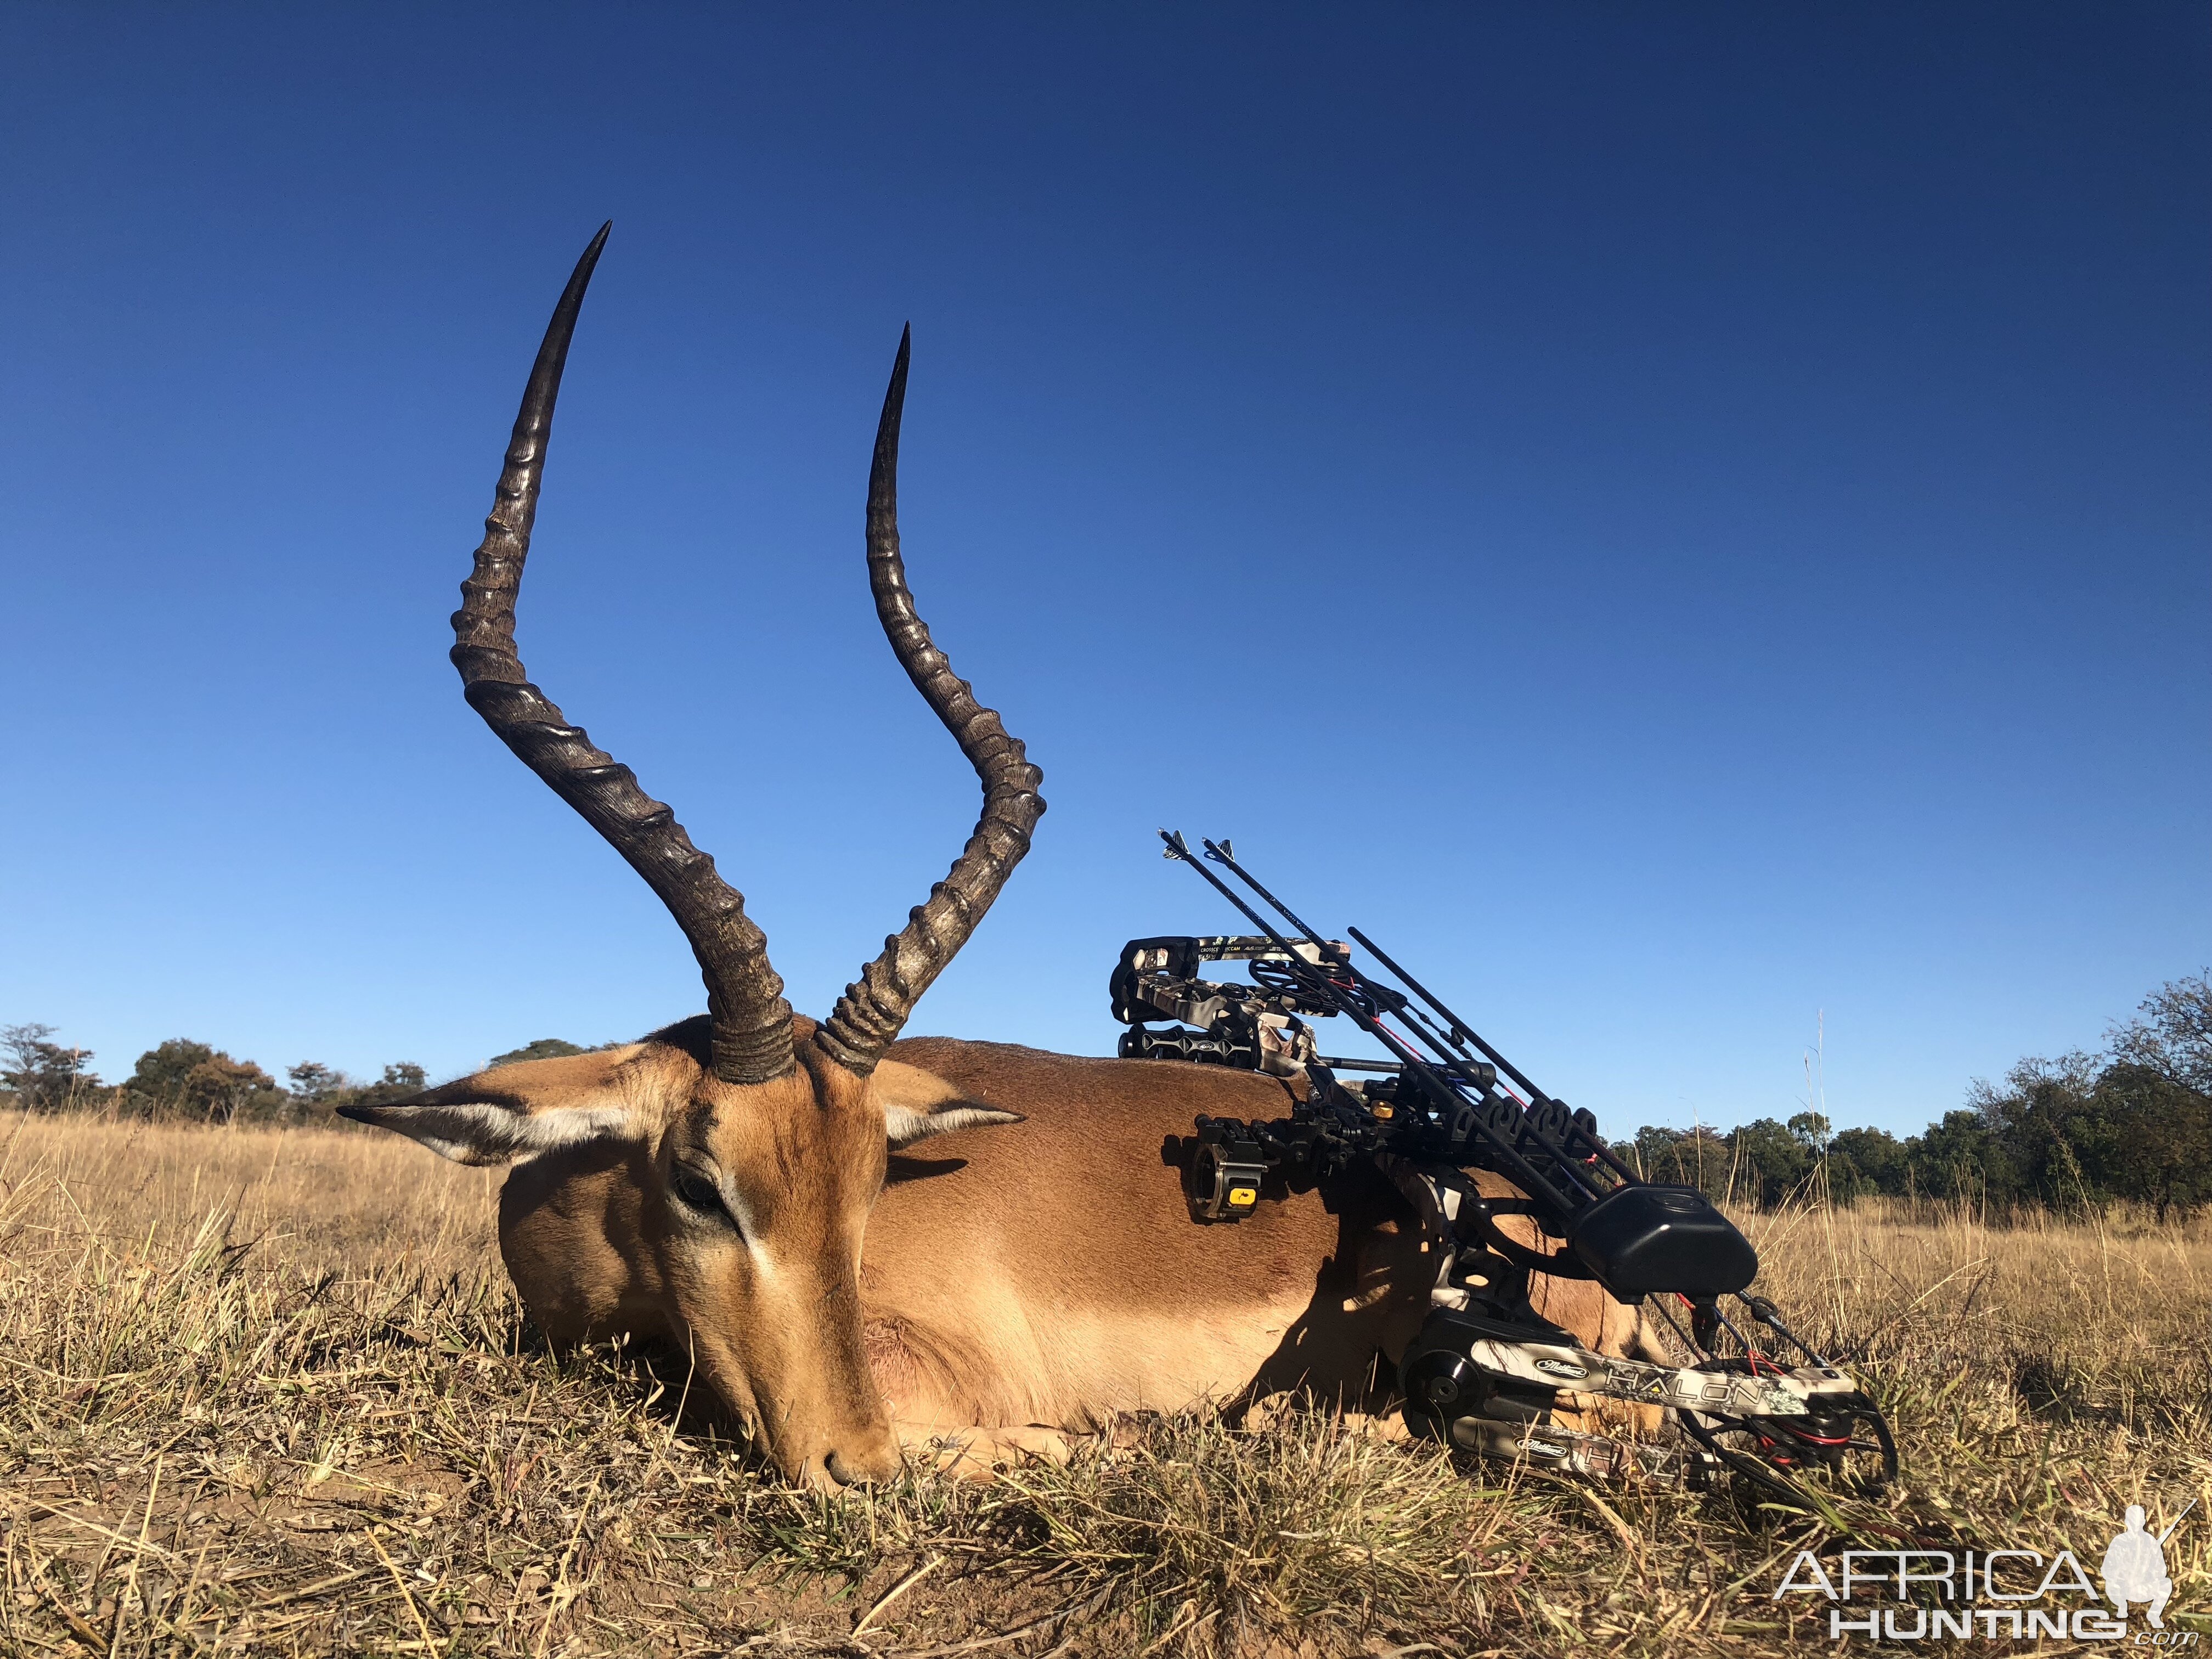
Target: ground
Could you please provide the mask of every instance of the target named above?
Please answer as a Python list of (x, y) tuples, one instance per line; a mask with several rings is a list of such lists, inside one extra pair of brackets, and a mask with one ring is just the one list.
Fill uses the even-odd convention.
[(498, 1173), (460, 1169), (372, 1133), (226, 1130), (0, 1115), (0, 1653), (106, 1655), (725, 1653), (923, 1656), (1752, 1654), (1829, 1650), (1825, 1601), (1771, 1594), (1797, 1551), (1869, 1547), (2073, 1549), (2092, 1570), (2129, 1502), (2145, 1504), (2154, 1532), (2202, 1498), (2170, 1543), (2173, 1632), (2212, 1631), (2212, 1231), (2112, 1216), (1996, 1228), (1955, 1207), (1801, 1208), (1742, 1218), (1767, 1263), (1760, 1285), (1816, 1334), (1843, 1333), (1892, 1410), (1907, 1472), (1900, 1490), (1814, 1518), (1758, 1510), (1718, 1492), (1576, 1487), (1512, 1468), (1469, 1468), (1297, 1411), (1244, 1433), (1199, 1416), (1126, 1424), (1118, 1445), (982, 1485), (921, 1477), (866, 1497), (801, 1494), (764, 1476), (666, 1369), (616, 1348), (561, 1358), (534, 1344), (498, 1264), (490, 1231)]

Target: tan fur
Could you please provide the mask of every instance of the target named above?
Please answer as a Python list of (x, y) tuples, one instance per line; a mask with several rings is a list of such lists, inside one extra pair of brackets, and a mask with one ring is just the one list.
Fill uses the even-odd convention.
[[(1182, 1200), (1181, 1169), (1194, 1115), (1263, 1118), (1284, 1115), (1291, 1097), (1279, 1081), (1213, 1067), (1071, 1057), (1012, 1046), (924, 1037), (900, 1042), (866, 1081), (821, 1060), (800, 1022), (802, 1069), (795, 1077), (745, 1089), (717, 1082), (702, 1066), (703, 1022), (689, 1022), (628, 1048), (501, 1068), (361, 1115), (443, 1146), (468, 1108), (492, 1106), (529, 1124), (495, 1129), (489, 1143), (524, 1149), (501, 1199), (501, 1255), (532, 1316), (556, 1343), (629, 1332), (687, 1349), (715, 1392), (794, 1478), (862, 1479), (886, 1473), (904, 1445), (950, 1441), (972, 1460), (1054, 1448), (1128, 1411), (1241, 1404), (1301, 1388), (1357, 1406), (1370, 1396), (1424, 1317), (1436, 1264), (1406, 1203), (1379, 1176), (1361, 1172), (1319, 1194), (1272, 1193), (1255, 1215), (1237, 1224), (1195, 1225)], [(1638, 1317), (1586, 1280), (1535, 1279), (1537, 1311), (1605, 1352), (1626, 1352), (1638, 1340)], [(716, 1168), (759, 1239), (699, 1219), (670, 1190), (677, 1160)], [(961, 1128), (886, 1154), (884, 1122), (906, 1113), (966, 1124), (978, 1107), (1024, 1120)], [(609, 1125), (581, 1144), (563, 1144), (562, 1121)], [(1528, 1243), (1546, 1248), (1531, 1226), (1509, 1220)]]

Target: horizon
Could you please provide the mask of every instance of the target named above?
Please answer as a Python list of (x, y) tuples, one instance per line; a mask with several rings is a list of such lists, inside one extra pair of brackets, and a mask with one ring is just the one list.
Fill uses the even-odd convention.
[(1242, 925), (1158, 850), (1156, 824), (1221, 839), (1325, 933), (1357, 924), (1605, 1133), (1789, 1117), (1822, 1031), (1827, 1116), (1910, 1135), (2024, 1057), (2094, 1048), (2154, 989), (2211, 963), (2212, 440), (2212, 27), (2201, 7), (1829, 9), (1051, 12), (249, 11), (191, 15), (27, 5), (0, 19), (0, 195), (13, 235), (0, 353), (0, 680), (16, 746), (0, 803), (0, 1024), (46, 1023), (112, 1082), (163, 1039), (190, 1036), (282, 1073), (309, 1059), (367, 1078), (402, 1060), (448, 1078), (537, 1038), (626, 1042), (704, 1006), (682, 937), (637, 878), (483, 728), (443, 657), (529, 362), (571, 263), (603, 219), (616, 222), (570, 355), (517, 633), (532, 678), (676, 814), (746, 898), (799, 1012), (818, 1015), (945, 868), (975, 818), (975, 779), (898, 670), (870, 611), (859, 534), (870, 441), (900, 327), (915, 329), (900, 484), (908, 574), (937, 641), (1045, 771), (1036, 850), (912, 1022), (923, 1032), (1109, 1053), (1105, 978), (1125, 939)]

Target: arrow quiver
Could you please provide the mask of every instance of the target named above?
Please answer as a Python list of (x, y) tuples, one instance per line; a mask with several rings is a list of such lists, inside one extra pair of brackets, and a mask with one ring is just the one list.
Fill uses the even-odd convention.
[[(1231, 1225), (1256, 1210), (1271, 1176), (1302, 1191), (1371, 1164), (1399, 1188), (1421, 1218), (1440, 1261), (1427, 1320), (1398, 1364), (1404, 1415), (1415, 1431), (1470, 1451), (1596, 1477), (1708, 1478), (1726, 1472), (1800, 1502), (1808, 1477), (1867, 1492), (1895, 1477), (1896, 1453), (1886, 1420), (1856, 1380), (1799, 1340), (1765, 1298), (1751, 1294), (1758, 1255), (1742, 1234), (1698, 1188), (1647, 1182), (1601, 1139), (1594, 1115), (1547, 1094), (1355, 927), (1347, 933), (1389, 978), (1376, 979), (1354, 963), (1352, 944), (1319, 936), (1238, 864), (1228, 842), (1201, 842), (1203, 863), (1178, 833), (1161, 831), (1169, 858), (1186, 862), (1260, 931), (1249, 935), (1149, 937), (1124, 945), (1109, 987), (1123, 1058), (1225, 1066), (1305, 1083), (1306, 1097), (1271, 1121), (1199, 1117), (1185, 1190), (1194, 1222)], [(1533, 1312), (1529, 1275), (1592, 1279), (1624, 1304), (1641, 1304), (1685, 1352), (1667, 1363), (1593, 1354)], [(1672, 1432), (1647, 1443), (1568, 1430), (1556, 1415), (1588, 1407), (1591, 1396), (1657, 1408)], [(1345, 1017), (1389, 1057), (1352, 1060), (1321, 1054), (1311, 1020)], [(1246, 963), (1251, 982), (1213, 981), (1200, 972), (1210, 963)], [(1469, 1171), (1501, 1176), (1518, 1196), (1486, 1195)], [(1748, 1333), (1756, 1326), (1774, 1339), (1764, 1351)]]

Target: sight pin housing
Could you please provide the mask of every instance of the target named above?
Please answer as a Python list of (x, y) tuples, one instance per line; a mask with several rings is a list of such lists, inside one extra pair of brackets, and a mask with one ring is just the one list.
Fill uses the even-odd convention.
[(1187, 1196), (1194, 1221), (1237, 1221), (1255, 1211), (1268, 1166), (1257, 1141), (1242, 1121), (1197, 1118), (1198, 1143), (1188, 1164)]

